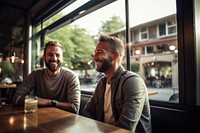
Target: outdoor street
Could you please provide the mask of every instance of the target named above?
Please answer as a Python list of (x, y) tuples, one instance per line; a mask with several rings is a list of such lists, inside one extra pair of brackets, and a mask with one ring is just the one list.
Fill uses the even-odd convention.
[[(149, 99), (157, 100), (162, 101), (169, 101), (169, 99), (173, 94), (178, 93), (178, 88), (148, 88), (148, 91), (155, 91), (159, 93), (151, 96), (149, 96)], [(96, 84), (91, 84), (87, 85), (81, 85), (81, 90), (92, 91), (94, 91)]]

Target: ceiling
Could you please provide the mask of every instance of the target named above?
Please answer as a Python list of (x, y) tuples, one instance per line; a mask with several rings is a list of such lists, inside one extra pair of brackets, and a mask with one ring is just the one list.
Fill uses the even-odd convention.
[(55, 5), (59, 5), (57, 4), (60, 3), (64, 1), (66, 3), (74, 0), (0, 0), (0, 49), (0, 53), (5, 52), (7, 51), (7, 47), (11, 45), (17, 45), (21, 47), (22, 43), (20, 43), (20, 41), (22, 42), (18, 36), (18, 34), (24, 34), (18, 32), (23, 32), (25, 31), (21, 29), (24, 29), (26, 22), (25, 24), (27, 13), (28, 13), (31, 18), (31, 22), (32, 21), (34, 17), (41, 14), (43, 15), (42, 12), (46, 12), (46, 13), (53, 10), (54, 9), (55, 11), (55, 7), (53, 8), (51, 8)]
[[(52, 16), (71, 4), (78, 0), (0, 0), (0, 54), (3, 54), (6, 58), (10, 53), (10, 49), (13, 48), (20, 48), (24, 47), (25, 43), (27, 30), (26, 29), (29, 23), (35, 26), (39, 25), (40, 24)], [(80, 14), (81, 11), (85, 11), (84, 14), (88, 13), (116, 0), (89, 0), (89, 1), (80, 7), (77, 7), (77, 9), (67, 15), (60, 20), (54, 25), (52, 27), (48, 27), (49, 29), (47, 30), (51, 30), (57, 28), (55, 25), (59, 26), (65, 22), (67, 22), (71, 19), (68, 18), (76, 18), (77, 19), (83, 15), (83, 14), (84, 13)], [(14, 51), (16, 52), (18, 50), (17, 49)]]
[(33, 17), (42, 10), (55, 0), (0, 0), (0, 24), (13, 25), (19, 25), (24, 24), (21, 22), (20, 24), (20, 17), (23, 18), (22, 16), (26, 16), (25, 15), (29, 10), (32, 15), (31, 17)]

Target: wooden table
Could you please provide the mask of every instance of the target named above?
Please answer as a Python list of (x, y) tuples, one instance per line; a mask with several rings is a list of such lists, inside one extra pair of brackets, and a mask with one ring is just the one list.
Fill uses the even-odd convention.
[(19, 133), (23, 132), (30, 133), (98, 133), (102, 132), (107, 133), (131, 133), (130, 131), (120, 128), (113, 126), (97, 121), (78, 115), (52, 107), (39, 108), (36, 112), (27, 114), (25, 114), (22, 107), (6, 106), (2, 106), (0, 109), (0, 133), (5, 132), (10, 132), (8, 133), (14, 132)]
[(156, 91), (149, 91), (148, 94), (150, 96), (158, 94), (158, 92)]
[(9, 89), (16, 88), (16, 84), (0, 84), (0, 89), (4, 89), (5, 88)]
[[(14, 91), (12, 90), (17, 88), (17, 85), (15, 84), (0, 84), (0, 105), (0, 107), (2, 103), (1, 102), (2, 100), (6, 99), (10, 100), (13, 92)], [(1, 92), (4, 88), (4, 90), (7, 89), (7, 96), (9, 97), (2, 98), (2, 96)]]

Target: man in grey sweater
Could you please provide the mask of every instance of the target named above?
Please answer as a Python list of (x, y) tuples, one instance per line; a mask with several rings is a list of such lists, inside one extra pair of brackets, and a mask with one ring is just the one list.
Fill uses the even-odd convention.
[(25, 80), (17, 89), (14, 95), (13, 100), (13, 104), (20, 105), (24, 105), (25, 96), (28, 95), (32, 94), (38, 97), (38, 105), (43, 107), (47, 106), (51, 106), (75, 113), (78, 113), (80, 105), (80, 84), (78, 76), (71, 70), (67, 68), (61, 67), (61, 63), (63, 62), (63, 56), (62, 45), (57, 42), (53, 41), (50, 41), (45, 45), (43, 59), (45, 63), (46, 67), (44, 68), (39, 68), (33, 71), (29, 74)]

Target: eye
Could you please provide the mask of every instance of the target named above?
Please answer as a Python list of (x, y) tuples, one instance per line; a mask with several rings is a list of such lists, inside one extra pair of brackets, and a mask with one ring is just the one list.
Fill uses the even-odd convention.
[(56, 57), (60, 57), (60, 54), (56, 54)]
[(97, 50), (93, 52), (96, 54), (98, 54), (103, 52), (103, 50)]
[(47, 53), (48, 56), (53, 56), (53, 53)]

